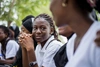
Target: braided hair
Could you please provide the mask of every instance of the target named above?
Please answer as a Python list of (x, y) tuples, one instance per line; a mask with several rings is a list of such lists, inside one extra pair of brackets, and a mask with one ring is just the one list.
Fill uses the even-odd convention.
[(1, 52), (4, 58), (5, 58), (6, 48), (7, 42), (11, 39), (9, 38), (10, 34), (9, 29), (5, 26), (4, 25), (0, 25), (0, 29), (2, 29), (5, 35), (6, 33), (7, 37), (3, 40), (2, 39), (2, 43), (4, 40), (4, 42), (1, 47)]
[(53, 22), (53, 19), (47, 14), (44, 13), (39, 15), (34, 19), (34, 21), (38, 18), (44, 18), (47, 22), (48, 20), (49, 25), (50, 23), (50, 28), (51, 26), (54, 30), (52, 34), (50, 35), (54, 35), (54, 38), (59, 41), (58, 36), (58, 34), (55, 28), (55, 26)]

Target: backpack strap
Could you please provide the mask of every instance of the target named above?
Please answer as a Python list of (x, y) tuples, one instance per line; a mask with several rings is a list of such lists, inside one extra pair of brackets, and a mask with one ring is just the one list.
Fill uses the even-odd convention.
[(52, 39), (54, 40), (51, 40), (48, 44), (45, 49), (47, 49), (47, 48), (52, 41), (56, 40), (57, 39)]
[(1, 47), (1, 52), (5, 60), (6, 57), (5, 55), (6, 53), (6, 48), (7, 44), (10, 39), (11, 38), (7, 38), (5, 42), (4, 46)]

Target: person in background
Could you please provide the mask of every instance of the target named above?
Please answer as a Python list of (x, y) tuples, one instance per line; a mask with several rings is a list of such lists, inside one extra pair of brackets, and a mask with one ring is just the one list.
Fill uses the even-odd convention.
[(18, 42), (18, 38), (20, 31), (19, 32), (19, 27), (16, 25), (12, 25), (14, 26), (10, 26), (9, 28), (11, 32), (11, 35), (10, 36), (14, 39), (15, 39), (16, 42)]
[(52, 13), (57, 26), (60, 27), (65, 25), (69, 25), (75, 33), (71, 38), (67, 44), (66, 45), (66, 52), (68, 59), (68, 63), (63, 67), (99, 67), (100, 65), (100, 55), (99, 57), (100, 53), (100, 48), (97, 46), (96, 45), (94, 41), (96, 36), (96, 33), (99, 29), (100, 31), (100, 23), (97, 22), (99, 21), (94, 20), (94, 17), (93, 19), (91, 13), (94, 7), (99, 13), (100, 11), (100, 0), (51, 0), (50, 9)]
[[(23, 59), (23, 61), (25, 61), (23, 64), (23, 67), (30, 67), (28, 66), (33, 67), (54, 67), (54, 63), (53, 65), (54, 61), (53, 58), (56, 53), (62, 45), (63, 44), (59, 41), (58, 40), (57, 34), (55, 28), (55, 26), (54, 26), (52, 18), (48, 15), (46, 14), (41, 14), (39, 15), (34, 19), (33, 28), (32, 34), (34, 39), (37, 41), (38, 45), (37, 44), (35, 52), (34, 50), (34, 46), (32, 38), (30, 34), (28, 35), (27, 36), (24, 32), (22, 36), (20, 36), (19, 41), (20, 39), (20, 43), (22, 46), (23, 47), (27, 50), (22, 53), (24, 53), (23, 56), (23, 58), (27, 52), (28, 59), (28, 62), (30, 63), (27, 63), (24, 57)], [(28, 64), (27, 65), (27, 66), (24, 65)]]
[[(23, 32), (27, 34), (32, 34), (32, 22), (34, 22), (34, 16), (33, 15), (29, 15), (25, 17), (22, 21), (21, 29), (21, 33), (23, 33)], [(16, 55), (16, 60), (13, 65), (13, 67), (15, 66), (19, 67), (23, 67), (22, 64), (22, 48), (20, 47)], [(34, 46), (35, 48), (37, 44), (35, 40), (34, 42), (35, 46)], [(21, 35), (21, 34), (20, 33), (20, 35)]]
[(9, 30), (6, 26), (0, 25), (0, 38), (1, 48), (0, 46), (1, 50), (0, 49), (1, 53), (1, 56), (2, 54), (0, 61), (0, 65), (6, 65), (7, 64), (8, 65), (12, 64), (15, 60), (15, 56), (19, 48), (19, 46), (17, 42), (15, 40), (11, 40), (9, 36), (10, 35)]

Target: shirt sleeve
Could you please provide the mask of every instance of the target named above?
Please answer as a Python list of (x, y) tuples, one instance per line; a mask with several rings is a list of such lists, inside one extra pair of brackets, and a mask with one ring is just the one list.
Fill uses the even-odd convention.
[(16, 54), (19, 48), (18, 42), (17, 44), (16, 41), (12, 40), (11, 40), (9, 41), (8, 42), (6, 48), (6, 59), (13, 57), (15, 57)]
[(61, 46), (63, 44), (59, 42), (58, 43), (56, 42), (57, 43), (53, 42), (51, 44), (53, 45), (48, 46), (48, 47), (44, 55), (43, 62), (42, 66), (47, 67), (56, 67), (54, 62), (53, 58)]

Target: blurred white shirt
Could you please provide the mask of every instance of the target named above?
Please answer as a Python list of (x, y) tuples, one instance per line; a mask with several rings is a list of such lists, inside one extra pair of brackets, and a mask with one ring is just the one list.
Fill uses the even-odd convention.
[(86, 33), (83, 37), (76, 51), (75, 52), (74, 54), (74, 44), (76, 36), (76, 35), (75, 33), (69, 41), (67, 45), (66, 52), (67, 50), (67, 56), (69, 61), (66, 65), (65, 67), (100, 67), (100, 47), (96, 46), (95, 42), (93, 41), (95, 40), (97, 31), (100, 30), (100, 23), (94, 22)]

